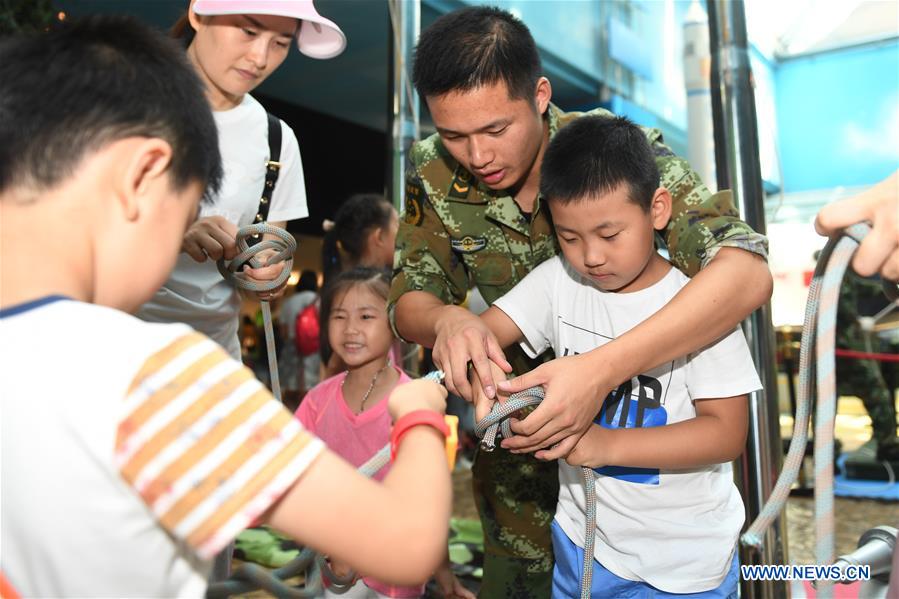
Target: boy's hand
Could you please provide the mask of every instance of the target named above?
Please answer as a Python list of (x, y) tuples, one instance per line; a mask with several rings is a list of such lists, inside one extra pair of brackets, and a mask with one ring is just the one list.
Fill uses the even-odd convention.
[(419, 410), (431, 410), (441, 414), (445, 413), (447, 391), (441, 385), (424, 379), (420, 379), (403, 384), (396, 388), (390, 396), (388, 402), (388, 410), (394, 422), (406, 414)]
[(477, 599), (475, 595), (465, 587), (461, 583), (451, 570), (450, 564), (447, 562), (438, 569), (434, 574), (434, 578), (437, 583), (440, 592), (445, 599)]
[[(607, 465), (607, 461), (604, 456), (604, 436), (607, 429), (595, 424), (589, 427), (583, 436), (579, 439), (571, 452), (565, 457), (565, 461), (572, 466), (579, 467), (598, 468)], [(544, 452), (537, 452), (535, 456), (541, 459)]]
[(183, 239), (181, 251), (188, 254), (191, 258), (198, 262), (205, 262), (207, 258), (217, 261), (222, 258), (229, 260), (237, 255), (236, 237), (237, 233), (237, 227), (222, 216), (210, 216), (198, 219), (189, 227)]
[(512, 368), (506, 359), (495, 336), (481, 319), (464, 308), (456, 306), (446, 306), (441, 311), (441, 315), (435, 325), (436, 337), (432, 354), (434, 361), (445, 373), (445, 382), (447, 389), (469, 401), (473, 401), (473, 391), (468, 380), (468, 366), (470, 362), (481, 378), (486, 396), (492, 399), (495, 395), (495, 382), (492, 374), (491, 361), (500, 366), (501, 371), (511, 372)]

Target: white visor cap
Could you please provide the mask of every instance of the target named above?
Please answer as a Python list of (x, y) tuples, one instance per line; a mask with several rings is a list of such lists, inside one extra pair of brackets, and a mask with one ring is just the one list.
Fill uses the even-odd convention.
[(205, 16), (243, 14), (258, 14), (291, 17), (301, 21), (297, 36), (297, 46), (302, 53), (313, 58), (326, 59), (335, 57), (342, 53), (346, 46), (346, 36), (336, 24), (320, 15), (315, 8), (312, 0), (196, 0), (192, 8), (196, 14)]

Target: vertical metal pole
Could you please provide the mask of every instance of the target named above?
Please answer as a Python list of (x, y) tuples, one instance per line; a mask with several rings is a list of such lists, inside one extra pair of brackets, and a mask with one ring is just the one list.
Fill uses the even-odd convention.
[[(398, 212), (403, 213), (405, 183), (405, 169), (411, 145), (420, 138), (419, 121), (419, 99), (411, 80), (413, 50), (418, 40), (420, 29), (420, 0), (388, 0), (389, 26), (389, 73), (388, 80), (392, 82), (387, 128), (390, 160), (388, 165), (387, 188), (386, 197), (391, 201)], [(413, 344), (400, 343), (402, 368), (413, 376), (420, 375), (419, 347)]]
[[(757, 232), (764, 234), (766, 230), (754, 94), (748, 47), (743, 0), (707, 0), (712, 57), (712, 95), (718, 189), (732, 189), (741, 217)], [(782, 465), (782, 443), (780, 438), (774, 339), (770, 315), (770, 305), (766, 304), (751, 315), (743, 326), (765, 389), (750, 395), (750, 415), (747, 448), (737, 467), (737, 479), (747, 508), (747, 522), (754, 520), (771, 492)], [(785, 530), (782, 516), (767, 531), (762, 552), (740, 548), (740, 564), (786, 564)], [(741, 580), (741, 595), (744, 599), (788, 597), (787, 584), (782, 581), (753, 582)]]
[(388, 196), (398, 211), (402, 211), (405, 182), (404, 172), (409, 150), (412, 144), (419, 136), (419, 101), (410, 78), (413, 51), (419, 35), (420, 27), (420, 0), (388, 0), (388, 8), (390, 19), (390, 69), (392, 84), (392, 96), (389, 123), (391, 160), (388, 181)]

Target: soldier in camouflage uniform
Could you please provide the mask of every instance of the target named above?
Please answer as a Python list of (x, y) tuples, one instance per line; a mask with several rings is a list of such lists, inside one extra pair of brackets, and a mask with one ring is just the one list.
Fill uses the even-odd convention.
[[(420, 35), (413, 71), (414, 85), (427, 102), (439, 133), (413, 145), (407, 176), (404, 217), (397, 239), (397, 255), (389, 305), (390, 321), (398, 336), (434, 348), (434, 360), (447, 374), (447, 387), (470, 399), (472, 391), (464, 374), (470, 361), (491, 397), (494, 385), (487, 358), (501, 365), (507, 362), (495, 339), (477, 318), (458, 306), (475, 284), (489, 304), (509, 290), (531, 270), (558, 251), (547, 209), (537, 196), (540, 161), (550, 138), (563, 126), (584, 114), (610, 114), (602, 110), (567, 114), (550, 103), (551, 87), (542, 76), (535, 44), (525, 25), (503, 10), (474, 6), (443, 16)], [(546, 406), (580, 410), (567, 430), (522, 437), (556, 447), (544, 463), (528, 455), (499, 451), (477, 453), (473, 467), (474, 491), (485, 533), (485, 562), (481, 597), (550, 597), (552, 562), (550, 529), (559, 490), (555, 458), (569, 451), (599, 410), (601, 400), (621, 381), (659, 363), (696, 350), (723, 335), (770, 297), (771, 278), (764, 260), (767, 240), (739, 220), (729, 192), (711, 194), (685, 161), (675, 156), (663, 143), (659, 130), (644, 130), (655, 151), (664, 186), (670, 190), (674, 204), (666, 239), (674, 264), (692, 276), (713, 260), (717, 277), (707, 274), (688, 284), (681, 293), (692, 290), (688, 304), (660, 312), (671, 324), (662, 332), (650, 328), (653, 345), (634, 345), (626, 355), (627, 365), (610, 374), (598, 352), (627, 348), (624, 336), (597, 350), (576, 357), (578, 366), (591, 359), (591, 377), (583, 377), (585, 370), (566, 370), (555, 381), (566, 381), (576, 392), (558, 394), (547, 384), (547, 400), (520, 425), (526, 425)], [(507, 355), (515, 374), (528, 372), (553, 355), (530, 362), (519, 348), (511, 347)], [(573, 359), (563, 358), (541, 368)]]
[[(837, 394), (857, 396), (862, 400), (872, 424), (872, 438), (877, 444), (877, 459), (899, 461), (899, 440), (897, 436), (896, 407), (894, 397), (895, 390), (885, 382), (885, 370), (896, 367), (895, 363), (837, 356), (836, 363)], [(836, 325), (836, 347), (861, 352), (883, 352), (877, 334), (864, 332), (858, 320), (860, 300), (864, 298), (880, 298), (884, 295), (880, 283), (859, 276), (849, 268), (844, 278), (840, 292)]]

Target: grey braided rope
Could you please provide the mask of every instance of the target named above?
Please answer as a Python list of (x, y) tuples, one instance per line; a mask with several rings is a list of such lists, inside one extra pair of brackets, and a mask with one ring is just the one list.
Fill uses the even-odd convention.
[[(491, 453), (495, 448), (497, 435), (501, 433), (503, 438), (509, 438), (513, 435), (509, 418), (525, 408), (538, 405), (545, 397), (544, 388), (537, 386), (512, 394), (505, 403), (495, 402), (489, 414), (475, 424), (475, 433), (481, 440), (480, 448)], [(586, 505), (586, 518), (584, 556), (580, 588), (580, 599), (590, 599), (591, 595), (596, 519), (595, 473), (591, 468), (581, 467), (581, 473), (585, 491)]]
[[(812, 399), (817, 391), (818, 399), (814, 440), (816, 539), (816, 559), (818, 564), (830, 564), (835, 560), (834, 541), (833, 474), (834, 452), (833, 444), (836, 409), (836, 390), (834, 350), (837, 307), (841, 283), (846, 269), (858, 245), (870, 230), (866, 224), (857, 224), (846, 229), (842, 237), (830, 240), (820, 254), (810, 286), (801, 338), (798, 398), (792, 439), (780, 474), (772, 492), (756, 519), (741, 537), (741, 544), (761, 548), (765, 531), (782, 511), (802, 464), (806, 447)], [(816, 590), (821, 598), (832, 596), (832, 583), (819, 580)], [(816, 351), (815, 362), (812, 361), (812, 351)]]
[[(293, 256), (297, 248), (296, 239), (285, 230), (265, 223), (243, 226), (237, 231), (236, 240), (239, 252), (229, 263), (222, 259), (217, 262), (218, 269), (224, 278), (238, 288), (254, 292), (267, 291), (279, 288), (290, 276)], [(277, 364), (277, 359), (270, 306), (268, 300), (260, 300), (265, 334), (272, 393), (278, 401), (282, 401)], [(251, 280), (238, 270), (247, 262), (254, 268), (278, 263), (282, 261), (286, 263), (279, 276), (272, 281), (261, 283)], [(274, 235), (276, 239), (264, 239), (251, 247), (246, 238), (264, 234)], [(258, 253), (269, 250), (277, 250), (263, 265), (256, 257)]]
[[(300, 599), (309, 599), (321, 596), (323, 592), (322, 576), (330, 581), (328, 591), (341, 595), (351, 589), (356, 580), (356, 573), (352, 571), (342, 578), (333, 572), (325, 557), (311, 548), (306, 547), (301, 550), (300, 554), (283, 567), (270, 571), (256, 564), (246, 563), (236, 569), (228, 580), (212, 584), (207, 587), (206, 595), (207, 599), (219, 599), (262, 589), (267, 591), (277, 598)], [(356, 470), (370, 478), (390, 462), (390, 444), (387, 444), (365, 463)], [(421, 378), (439, 383), (444, 379), (444, 373), (436, 369)], [(305, 572), (303, 588), (289, 585), (284, 581)]]

